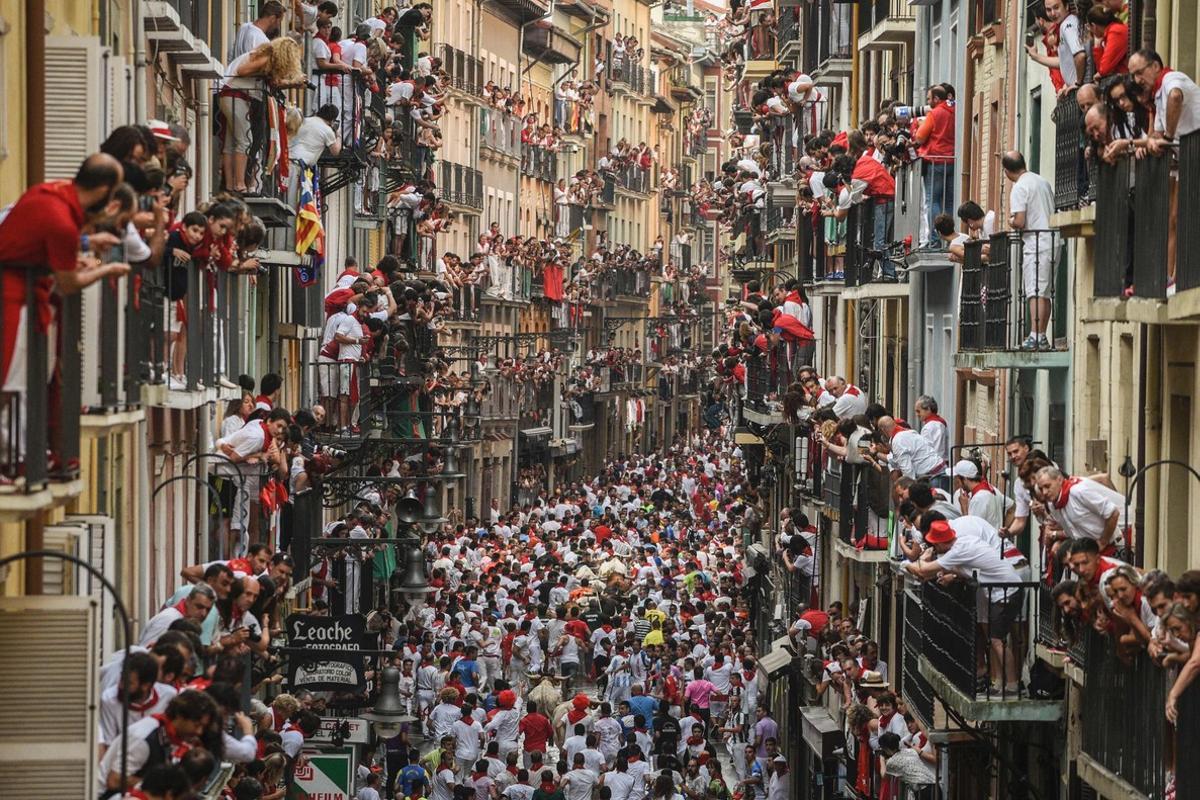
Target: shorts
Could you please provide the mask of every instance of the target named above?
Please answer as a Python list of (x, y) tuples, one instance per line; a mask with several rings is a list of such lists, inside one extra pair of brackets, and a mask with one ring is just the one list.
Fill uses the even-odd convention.
[(1049, 248), (1031, 251), (1025, 249), (1022, 254), (1022, 273), (1023, 293), (1026, 298), (1048, 298), (1053, 274), (1053, 253)]
[(988, 609), (988, 635), (990, 639), (1006, 639), (1020, 616), (1023, 607), (1024, 589), (1008, 589), (1004, 600), (990, 602)]
[(182, 333), (186, 325), (186, 310), (183, 300), (172, 301), (168, 300), (167, 304), (168, 310), (168, 321), (170, 333), (177, 334)]
[(252, 136), (251, 114), (255, 105), (261, 106), (261, 101), (249, 100), (222, 94), (218, 99), (218, 107), (226, 123), (222, 153), (227, 155), (232, 154), (248, 154), (251, 148)]
[(332, 398), (337, 396), (338, 390), (340, 367), (337, 362), (324, 356), (318, 356), (318, 367), (317, 371), (319, 396), (325, 398)]

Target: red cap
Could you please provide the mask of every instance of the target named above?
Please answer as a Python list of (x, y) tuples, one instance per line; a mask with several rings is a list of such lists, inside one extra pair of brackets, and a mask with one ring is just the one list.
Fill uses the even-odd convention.
[(952, 542), (956, 537), (956, 533), (946, 520), (938, 520), (931, 523), (929, 530), (924, 536), (925, 542), (931, 544), (942, 544)]

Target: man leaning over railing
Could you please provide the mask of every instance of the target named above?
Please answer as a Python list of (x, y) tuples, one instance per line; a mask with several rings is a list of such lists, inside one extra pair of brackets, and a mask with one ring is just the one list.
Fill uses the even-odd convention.
[[(21, 405), (26, 402), (30, 313), (36, 313), (38, 330), (61, 332), (61, 328), (53, 325), (57, 312), (50, 293), (74, 294), (104, 278), (126, 275), (130, 268), (126, 263), (101, 263), (93, 253), (102, 253), (118, 243), (117, 237), (109, 233), (89, 233), (95, 224), (106, 220), (110, 197), (125, 176), (122, 164), (110, 155), (97, 153), (84, 160), (72, 181), (53, 181), (32, 186), (15, 203), (0, 222), (0, 262), (2, 266), (4, 335), (0, 366), (4, 394), (16, 394)], [(61, 450), (54, 434), (62, 423), (61, 382), (53, 366), (59, 354), (70, 351), (51, 339), (47, 344), (50, 366), (47, 373), (49, 410), (50, 450), (57, 455)], [(27, 308), (25, 284), (28, 271), (47, 269), (53, 276), (37, 276), (35, 286), (36, 308)], [(23, 462), (26, 418), (23, 407), (18, 412), (18, 456)], [(3, 442), (11, 426), (0, 426), (0, 450), (13, 448), (13, 442)]]

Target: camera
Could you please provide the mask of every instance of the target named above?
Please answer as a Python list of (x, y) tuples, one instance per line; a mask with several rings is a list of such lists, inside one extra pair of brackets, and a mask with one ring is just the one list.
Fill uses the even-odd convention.
[(926, 105), (918, 106), (897, 106), (893, 108), (893, 113), (898, 119), (905, 120), (909, 120), (927, 115), (931, 111), (931, 107)]
[(247, 641), (256, 643), (261, 640), (262, 633), (261, 629), (256, 625), (251, 625), (247, 627)]

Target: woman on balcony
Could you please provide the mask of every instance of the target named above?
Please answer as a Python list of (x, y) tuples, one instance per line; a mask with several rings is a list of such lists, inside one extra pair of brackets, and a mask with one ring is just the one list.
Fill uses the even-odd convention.
[(299, 45), (291, 38), (281, 37), (240, 56), (229, 63), (218, 91), (218, 105), (224, 126), (222, 133), (223, 176), (225, 189), (242, 194), (247, 191), (249, 154), (253, 148), (266, 148), (269, 138), (268, 129), (279, 124), (278, 120), (272, 120), (269, 113), (271, 104), (266, 92), (267, 87), (279, 88), (302, 83), (304, 78)]

